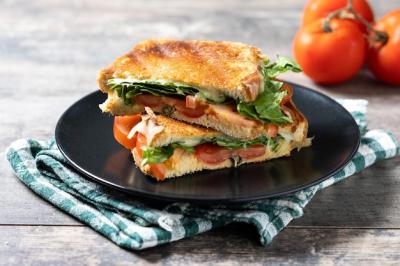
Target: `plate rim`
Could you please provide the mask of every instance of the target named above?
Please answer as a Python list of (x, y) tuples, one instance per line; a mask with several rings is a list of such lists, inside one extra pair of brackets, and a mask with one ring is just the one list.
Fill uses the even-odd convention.
[[(71, 159), (62, 148), (60, 140), (60, 129), (62, 121), (69, 111), (71, 109), (77, 104), (93, 96), (93, 95), (101, 93), (98, 89), (87, 94), (73, 103), (62, 113), (57, 122), (55, 129), (55, 141), (57, 146), (61, 153), (76, 170), (93, 181), (132, 195), (158, 201), (179, 202), (188, 202), (202, 204), (233, 204), (246, 203), (259, 200), (263, 200), (284, 195), (290, 195), (301, 190), (314, 186), (324, 181), (341, 170), (347, 165), (357, 152), (359, 148), (361, 140), (361, 135), (360, 130), (356, 131), (357, 142), (352, 151), (340, 165), (325, 175), (311, 182), (308, 182), (294, 188), (286, 189), (288, 190), (274, 192), (267, 195), (242, 196), (227, 198), (215, 198), (217, 197), (208, 198), (192, 196), (187, 197), (183, 196), (176, 196), (162, 195), (135, 189), (127, 189), (122, 186), (106, 180), (96, 175), (91, 173), (80, 166)], [(338, 106), (345, 114), (351, 118), (352, 125), (358, 128), (358, 126), (354, 118), (348, 110), (346, 109), (339, 103), (330, 97), (320, 92), (302, 85), (291, 82), (287, 82), (289, 84), (314, 93), (324, 98), (330, 102)], [(167, 180), (166, 182), (175, 181), (173, 180)]]

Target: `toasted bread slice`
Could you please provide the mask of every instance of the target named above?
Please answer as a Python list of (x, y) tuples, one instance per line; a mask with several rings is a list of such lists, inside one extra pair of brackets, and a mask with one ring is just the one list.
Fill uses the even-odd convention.
[[(215, 130), (194, 125), (192, 125), (161, 115), (156, 115), (150, 110), (152, 109), (146, 107), (147, 116), (154, 121), (156, 125), (162, 127), (162, 131), (155, 135), (147, 144), (152, 147), (159, 147), (168, 145), (172, 143), (181, 142), (195, 142), (200, 139), (205, 140), (210, 140), (214, 138), (219, 136), (223, 136), (222, 133)], [(144, 119), (145, 115), (142, 115), (142, 122)]]
[(108, 68), (101, 70), (98, 76), (98, 83), (102, 92), (109, 92), (107, 81), (111, 78), (129, 78), (153, 80), (165, 80), (184, 84), (199, 88), (207, 92), (213, 93), (217, 92), (245, 102), (254, 101), (263, 88), (263, 78), (261, 72), (261, 65), (264, 58), (259, 49), (245, 44), (234, 42), (187, 40), (160, 39), (156, 40), (147, 40), (135, 45), (129, 53), (116, 59)]

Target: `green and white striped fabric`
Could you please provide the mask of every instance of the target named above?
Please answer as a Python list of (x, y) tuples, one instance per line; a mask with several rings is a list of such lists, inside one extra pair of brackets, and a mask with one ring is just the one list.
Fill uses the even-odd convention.
[(54, 140), (46, 141), (39, 141), (31, 139), (24, 139), (18, 140), (11, 144), (6, 153), (8, 159), (18, 178), (37, 194), (94, 229), (121, 247), (137, 250), (151, 247), (189, 237), (234, 222), (242, 222), (255, 225), (258, 231), (262, 245), (267, 245), (289, 222), (303, 215), (303, 209), (318, 191), (360, 171), (378, 161), (396, 156), (400, 152), (398, 143), (392, 134), (383, 130), (367, 130), (365, 114), (367, 106), (367, 102), (363, 100), (341, 100), (340, 103), (352, 113), (356, 120), (362, 133), (361, 145), (357, 153), (348, 165), (335, 175), (320, 184), (288, 196), (283, 196), (233, 207), (223, 206), (200, 207), (185, 203), (177, 203), (157, 208), (138, 201), (84, 178), (72, 168), (57, 148)]

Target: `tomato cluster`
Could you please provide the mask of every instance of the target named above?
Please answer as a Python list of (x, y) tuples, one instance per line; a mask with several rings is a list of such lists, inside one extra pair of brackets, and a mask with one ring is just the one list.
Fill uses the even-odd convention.
[(309, 0), (304, 10), (302, 26), (294, 38), (293, 49), (294, 56), (303, 69), (304, 73), (316, 82), (324, 84), (336, 84), (347, 80), (354, 76), (366, 62), (375, 77), (389, 84), (400, 85), (400, 9), (390, 12), (374, 24), (374, 17), (372, 9), (366, 0)]

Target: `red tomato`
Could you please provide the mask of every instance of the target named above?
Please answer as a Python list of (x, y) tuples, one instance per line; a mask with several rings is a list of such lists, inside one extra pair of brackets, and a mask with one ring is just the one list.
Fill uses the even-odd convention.
[(158, 164), (150, 164), (150, 170), (151, 174), (155, 176), (158, 179), (156, 180), (161, 180), (161, 181), (165, 179), (166, 168), (164, 164), (162, 163)]
[(296, 35), (293, 45), (294, 56), (303, 69), (304, 73), (317, 82), (325, 84), (335, 84), (350, 79), (363, 65), (366, 53), (367, 45), (363, 34), (358, 28), (355, 23), (349, 20), (345, 20), (333, 19), (330, 24), (332, 32), (325, 32), (323, 28), (323, 20), (317, 21), (301, 29)]
[(283, 98), (280, 104), (283, 105), (284, 105), (288, 102), (289, 102), (293, 95), (293, 90), (291, 86), (289, 84), (285, 83), (284, 84), (282, 88), (282, 90), (286, 90), (287, 91), (287, 95)]
[(234, 154), (240, 156), (240, 157), (245, 159), (249, 159), (261, 156), (265, 154), (266, 149), (264, 145), (254, 145), (252, 146), (247, 148), (241, 149), (234, 151)]
[[(175, 107), (177, 111), (184, 115), (188, 117), (195, 118), (201, 117), (204, 113), (206, 106), (202, 106), (190, 100), (188, 101), (192, 102), (187, 107), (188, 99), (184, 100), (176, 99), (169, 97), (164, 97), (156, 96), (148, 94), (142, 94), (144, 95), (139, 95), (134, 98), (134, 101), (149, 107), (156, 107), (164, 105), (169, 105)], [(195, 104), (194, 105), (190, 105), (191, 104)]]
[(136, 143), (135, 147), (136, 145), (136, 150), (140, 158), (142, 158), (142, 147), (147, 145), (147, 141), (145, 136), (143, 134), (139, 133), (138, 133), (135, 135), (137, 139)]
[[(303, 22), (303, 26), (306, 26), (322, 18), (324, 18), (333, 11), (343, 8), (347, 5), (348, 0), (309, 0), (307, 4), (304, 9)], [(355, 11), (369, 22), (373, 23), (374, 19), (374, 15), (372, 10), (370, 6), (366, 0), (353, 0), (353, 7)], [(367, 28), (360, 22), (356, 22), (360, 29), (365, 33), (367, 32)]]
[[(158, 179), (156, 180), (164, 180), (165, 176), (166, 168), (166, 166), (162, 163), (158, 164), (149, 164), (150, 172), (153, 175)], [(137, 139), (136, 146), (136, 150), (140, 159), (142, 158), (142, 152), (143, 154), (142, 147), (147, 145), (147, 141), (145, 136), (140, 133), (137, 133), (136, 135)]]
[(165, 104), (171, 106), (175, 106), (176, 104), (180, 102), (182, 103), (182, 100), (169, 97), (162, 97), (161, 100), (161, 104)]
[(377, 42), (370, 47), (368, 54), (368, 65), (370, 69), (377, 78), (389, 84), (400, 85), (400, 8), (389, 13), (376, 23), (375, 29), (386, 32), (388, 35), (388, 41), (384, 44)]
[(138, 123), (141, 121), (141, 117), (138, 113), (137, 115), (129, 116), (115, 116), (114, 121), (113, 127), (113, 131), (114, 137), (117, 141), (119, 143), (128, 149), (133, 149), (135, 146), (136, 142), (136, 138), (128, 139), (127, 136), (132, 128)]
[(211, 164), (216, 164), (221, 163), (235, 155), (239, 156), (245, 159), (249, 159), (261, 156), (265, 154), (266, 149), (264, 145), (254, 145), (250, 147), (236, 150), (232, 150), (218, 146), (213, 144), (206, 143), (196, 146), (195, 149), (196, 149), (195, 153), (198, 159), (199, 159), (206, 163)]
[(145, 106), (151, 107), (155, 107), (159, 105), (161, 101), (161, 98), (162, 97), (149, 94), (141, 94), (143, 95), (138, 95), (134, 98), (134, 102), (141, 104)]
[(201, 144), (195, 147), (195, 153), (196, 157), (206, 163), (213, 164), (217, 164), (222, 162), (231, 157), (231, 150), (221, 147), (217, 145), (205, 143), (206, 144)]
[(274, 124), (266, 124), (265, 127), (267, 129), (267, 133), (268, 137), (271, 137), (272, 138), (277, 136), (278, 130), (278, 126)]
[(195, 118), (201, 117), (204, 113), (206, 107), (204, 106), (197, 106), (197, 108), (196, 109), (188, 108), (186, 106), (186, 102), (182, 100), (177, 100), (174, 106), (178, 112), (179, 111), (182, 114), (188, 117)]

